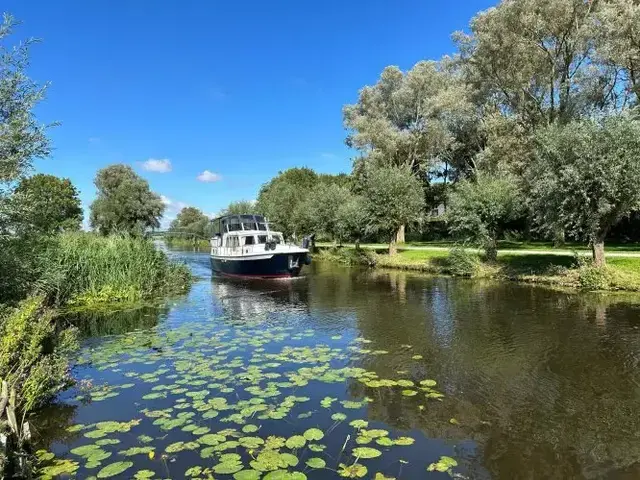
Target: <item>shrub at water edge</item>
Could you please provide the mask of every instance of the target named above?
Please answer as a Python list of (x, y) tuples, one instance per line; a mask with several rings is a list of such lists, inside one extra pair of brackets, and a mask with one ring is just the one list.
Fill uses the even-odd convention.
[(472, 277), (476, 273), (480, 265), (480, 258), (476, 253), (467, 251), (462, 247), (455, 247), (450, 249), (446, 262), (446, 267), (449, 274), (456, 276)]

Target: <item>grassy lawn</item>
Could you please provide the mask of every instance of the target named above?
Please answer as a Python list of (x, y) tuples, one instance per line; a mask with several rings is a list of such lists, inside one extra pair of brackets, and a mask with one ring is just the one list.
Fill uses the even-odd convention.
[[(499, 255), (497, 264), (488, 264), (479, 260), (473, 277), (495, 278), (578, 288), (581, 288), (582, 269), (578, 267), (573, 256), (548, 254), (504, 253)], [(448, 262), (449, 250), (404, 250), (393, 256), (387, 255), (385, 251), (361, 250), (358, 254), (353, 248), (342, 248), (337, 251), (325, 249), (317, 256), (322, 259), (355, 265), (362, 264), (378, 267), (416, 271), (437, 274), (445, 274), (450, 273)], [(623, 290), (640, 291), (640, 257), (615, 257), (607, 260), (608, 264), (607, 271), (609, 290)]]
[[(498, 248), (502, 250), (566, 250), (589, 251), (591, 247), (582, 243), (566, 242), (562, 247), (554, 247), (553, 242), (521, 242), (507, 241), (503, 240), (498, 242)], [(606, 250), (612, 252), (640, 252), (640, 244), (635, 243), (631, 244), (608, 243), (604, 246)], [(432, 247), (449, 248), (456, 244), (455, 242), (447, 241), (433, 241), (431, 242), (408, 242), (404, 245), (416, 247)]]

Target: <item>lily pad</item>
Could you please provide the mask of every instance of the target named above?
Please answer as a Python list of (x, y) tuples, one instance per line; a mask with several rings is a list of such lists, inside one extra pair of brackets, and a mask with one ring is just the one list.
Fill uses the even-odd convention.
[(361, 459), (369, 459), (378, 457), (382, 455), (382, 452), (374, 448), (366, 447), (358, 447), (353, 449), (352, 454), (354, 456)]
[(133, 466), (133, 462), (127, 461), (119, 462), (113, 463), (105, 467), (98, 472), (97, 477), (98, 479), (114, 477), (114, 476), (119, 475), (127, 470)]
[(306, 462), (307, 465), (312, 468), (317, 469), (325, 468), (326, 464), (325, 460), (321, 458), (317, 457), (311, 457), (313, 458), (309, 458)]
[(307, 430), (306, 430), (303, 435), (306, 440), (311, 441), (316, 441), (320, 440), (324, 438), (324, 434), (320, 429), (316, 428), (311, 428)]

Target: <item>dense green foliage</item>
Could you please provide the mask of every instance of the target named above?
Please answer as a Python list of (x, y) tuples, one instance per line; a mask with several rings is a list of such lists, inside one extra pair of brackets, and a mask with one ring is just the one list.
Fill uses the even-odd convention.
[(170, 224), (169, 229), (169, 233), (167, 237), (170, 242), (176, 240), (195, 240), (207, 238), (209, 236), (209, 229), (210, 219), (198, 209), (194, 207), (184, 207)]
[(77, 190), (69, 180), (56, 177), (51, 175), (38, 174), (33, 176), (24, 178), (20, 181), (7, 202), (7, 221), (17, 235), (35, 235), (39, 234), (48, 235), (64, 231), (80, 230), (83, 214)]
[(189, 270), (186, 266), (169, 261), (166, 255), (157, 249), (151, 241), (125, 235), (113, 235), (105, 237), (94, 234), (78, 232), (60, 235), (55, 246), (49, 249), (46, 256), (46, 269), (41, 282), (51, 301), (58, 305), (89, 305), (107, 302), (135, 302), (161, 294), (183, 291), (188, 285), (190, 278)]
[(516, 219), (521, 213), (521, 201), (518, 190), (513, 181), (507, 178), (492, 178), (482, 174), (477, 179), (460, 182), (452, 193), (449, 201), (448, 220), (451, 232), (467, 240), (478, 243), (482, 245), (489, 260), (495, 261), (497, 256), (497, 242), (506, 224)]
[(47, 126), (39, 125), (35, 118), (34, 109), (44, 97), (46, 86), (40, 86), (28, 77), (26, 73), (29, 63), (29, 51), (34, 40), (24, 41), (16, 45), (8, 45), (8, 39), (17, 23), (10, 15), (5, 14), (0, 27), (0, 196), (4, 186), (14, 181), (29, 171), (32, 167), (34, 159), (45, 157), (50, 153), (50, 142), (46, 135)]
[(15, 389), (22, 411), (29, 411), (50, 399), (71, 381), (67, 357), (77, 346), (75, 330), (59, 325), (52, 310), (46, 308), (44, 297), (40, 296), (23, 301), (16, 309), (7, 309), (0, 317), (0, 378), (8, 382), (10, 389)]
[(529, 170), (529, 181), (532, 185), (533, 209), (537, 223), (548, 230), (563, 228), (571, 237), (589, 241), (594, 247), (595, 259), (598, 264), (604, 263), (604, 241), (611, 228), (633, 211), (640, 207), (640, 121), (630, 115), (624, 114), (548, 127), (538, 133), (535, 159)]
[(256, 206), (254, 202), (247, 200), (238, 200), (230, 203), (221, 213), (222, 215), (245, 214), (256, 214)]
[(97, 197), (91, 205), (91, 211), (90, 220), (92, 228), (105, 235), (112, 233), (127, 233), (133, 235), (142, 235), (150, 229), (158, 228), (165, 206), (159, 195), (152, 192), (149, 187), (148, 182), (136, 174), (129, 165), (117, 164), (101, 169), (97, 174), (94, 182), (97, 189)]
[(407, 167), (373, 167), (369, 169), (364, 186), (363, 194), (366, 217), (366, 230), (371, 233), (376, 234), (390, 243), (390, 253), (395, 253), (395, 235), (400, 227), (407, 224), (420, 222), (424, 214), (424, 197), (418, 181)]

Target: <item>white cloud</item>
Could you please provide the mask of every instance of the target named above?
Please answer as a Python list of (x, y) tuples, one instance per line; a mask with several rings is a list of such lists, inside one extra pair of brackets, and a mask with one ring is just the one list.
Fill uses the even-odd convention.
[(174, 220), (179, 212), (184, 208), (191, 206), (185, 202), (174, 200), (164, 195), (160, 195), (161, 200), (164, 204), (166, 208), (161, 221), (161, 228), (167, 229), (172, 220)]
[(158, 159), (150, 158), (142, 164), (143, 169), (147, 171), (162, 173), (166, 173), (171, 171), (172, 169), (171, 161), (168, 159)]
[(208, 170), (206, 170), (197, 176), (197, 180), (208, 183), (220, 181), (222, 179), (221, 175), (212, 172)]
[(323, 158), (328, 159), (332, 159), (336, 158), (336, 155), (332, 153), (322, 153), (319, 155)]

